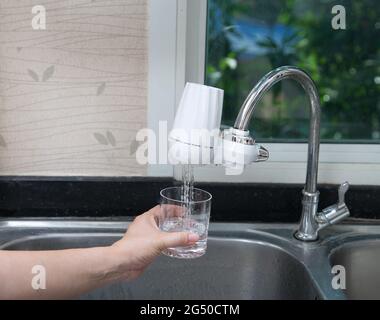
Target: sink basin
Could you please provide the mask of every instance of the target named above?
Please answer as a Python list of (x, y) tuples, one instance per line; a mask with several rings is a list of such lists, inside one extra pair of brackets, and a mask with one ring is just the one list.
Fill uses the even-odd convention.
[[(200, 258), (187, 260), (176, 259), (163, 256), (159, 257), (146, 271), (141, 277), (131, 282), (119, 283), (89, 293), (81, 298), (86, 299), (260, 299), (316, 299), (320, 297), (319, 293), (305, 266), (294, 255), (289, 242), (264, 232), (257, 232), (247, 225), (231, 224), (211, 224), (210, 228), (207, 253)], [(0, 248), (7, 250), (47, 250), (71, 248), (79, 248), (108, 245), (119, 239), (123, 233), (117, 228), (108, 228), (100, 229), (96, 232), (90, 228), (81, 228), (64, 230), (49, 228), (50, 234), (35, 230), (31, 234), (3, 244)], [(291, 236), (293, 230), (281, 230), (290, 236), (291, 241), (295, 241)]]
[(355, 242), (345, 244), (334, 250), (330, 257), (331, 265), (344, 265), (346, 272), (346, 288), (345, 292), (348, 299), (380, 299), (380, 239), (373, 239), (369, 240), (362, 240)]
[[(234, 299), (380, 299), (380, 223), (372, 222), (368, 224), (364, 223), (335, 225), (321, 232), (319, 241), (307, 243), (296, 240), (293, 235), (298, 225), (292, 224), (218, 223), (210, 223), (208, 246), (206, 254), (200, 258), (184, 260), (160, 256), (145, 272), (142, 276), (132, 282), (120, 282), (91, 292), (78, 298), (83, 299), (211, 299), (219, 300)], [(130, 221), (101, 219), (35, 219), (0, 220), (0, 250), (54, 250), (70, 248), (80, 248), (109, 245), (121, 238)], [(332, 269), (333, 265), (343, 265), (346, 270), (346, 290), (337, 289), (332, 286)]]

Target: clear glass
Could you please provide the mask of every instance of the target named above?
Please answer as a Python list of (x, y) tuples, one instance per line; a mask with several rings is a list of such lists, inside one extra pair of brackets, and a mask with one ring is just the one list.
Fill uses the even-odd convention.
[(184, 201), (183, 187), (171, 187), (161, 190), (160, 194), (161, 198), (160, 205), (160, 215), (158, 219), (159, 228), (163, 231), (168, 232), (181, 232), (185, 231), (197, 234), (200, 238), (194, 245), (183, 247), (169, 248), (162, 253), (171, 257), (182, 258), (194, 258), (199, 257), (205, 254), (207, 246), (207, 239), (210, 216), (211, 204), (212, 197), (210, 193), (201, 189), (193, 188), (192, 197), (190, 202)]
[[(321, 138), (323, 142), (344, 143), (380, 143), (380, 0), (344, 1), (320, 0), (208, 0), (206, 84), (224, 89), (223, 125), (233, 125), (241, 105), (253, 86), (269, 71), (282, 65), (295, 65), (307, 71), (315, 82), (319, 92), (322, 107)], [(265, 95), (256, 111), (250, 125), (250, 129), (257, 140), (272, 142), (305, 142), (308, 136), (309, 124), (309, 102), (303, 90), (295, 81), (287, 80), (277, 84)], [(345, 8), (345, 26), (342, 19), (338, 29), (333, 23), (337, 18), (338, 13), (332, 13), (332, 8), (338, 4)]]

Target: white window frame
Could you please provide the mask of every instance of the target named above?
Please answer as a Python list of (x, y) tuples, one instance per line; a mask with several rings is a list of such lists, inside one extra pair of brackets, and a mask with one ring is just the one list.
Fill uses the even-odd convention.
[[(148, 127), (158, 131), (158, 120), (167, 120), (170, 127), (174, 118), (176, 106), (186, 81), (203, 83), (206, 45), (207, 0), (149, 0), (150, 19), (149, 24), (149, 64)], [(195, 181), (277, 183), (304, 183), (306, 174), (307, 143), (262, 143), (270, 152), (270, 159), (263, 163), (256, 163), (246, 167), (242, 175), (226, 175), (223, 167), (204, 166), (195, 170)], [(355, 185), (380, 185), (380, 144), (330, 144), (321, 143), (320, 149), (318, 183), (337, 184), (346, 180)], [(173, 176), (177, 179), (181, 178), (179, 169), (168, 165), (149, 166), (148, 174), (155, 176)]]

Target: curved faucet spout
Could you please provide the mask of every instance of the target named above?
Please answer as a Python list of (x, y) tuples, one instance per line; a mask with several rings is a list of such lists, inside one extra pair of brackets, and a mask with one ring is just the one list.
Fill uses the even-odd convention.
[[(282, 80), (287, 79), (292, 79), (298, 82), (302, 86), (309, 98), (310, 102), (310, 124), (308, 145), (307, 166), (306, 181), (305, 186), (302, 192), (302, 214), (300, 224), (295, 236), (298, 239), (302, 241), (315, 241), (318, 237), (318, 231), (331, 224), (339, 221), (349, 215), (349, 210), (342, 199), (336, 204), (329, 207), (318, 213), (319, 193), (317, 189), (318, 162), (320, 138), (320, 104), (317, 90), (314, 83), (307, 73), (298, 68), (291, 66), (284, 66), (270, 72), (262, 78), (252, 90), (243, 104), (234, 125), (235, 135), (242, 133), (248, 134), (248, 125), (250, 121), (254, 110), (256, 106), (266, 92), (271, 89), (273, 85)], [(339, 198), (343, 199), (344, 195), (348, 188), (348, 183), (343, 183), (339, 189)]]
[(319, 150), (320, 112), (320, 105), (318, 93), (314, 83), (307, 73), (296, 67), (290, 66), (283, 66), (270, 72), (261, 79), (251, 91), (242, 106), (240, 110), (234, 125), (234, 129), (247, 130), (254, 110), (256, 106), (266, 92), (275, 84), (284, 79), (292, 79), (296, 81), (302, 86), (309, 98), (310, 102), (310, 122), (307, 165), (307, 173), (306, 178), (305, 193), (309, 194), (313, 194), (317, 192), (317, 185), (318, 163)]

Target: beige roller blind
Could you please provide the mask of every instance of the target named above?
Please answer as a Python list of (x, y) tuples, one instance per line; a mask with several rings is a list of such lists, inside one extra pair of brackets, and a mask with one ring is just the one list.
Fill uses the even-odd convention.
[[(147, 108), (147, 0), (17, 0), (0, 0), (0, 175), (54, 175), (119, 176), (146, 175), (146, 168), (136, 162), (134, 154), (136, 131), (146, 126)], [(42, 5), (46, 12), (46, 29), (32, 29), (43, 27), (43, 20), (39, 20), (41, 10), (32, 13), (32, 7)]]

